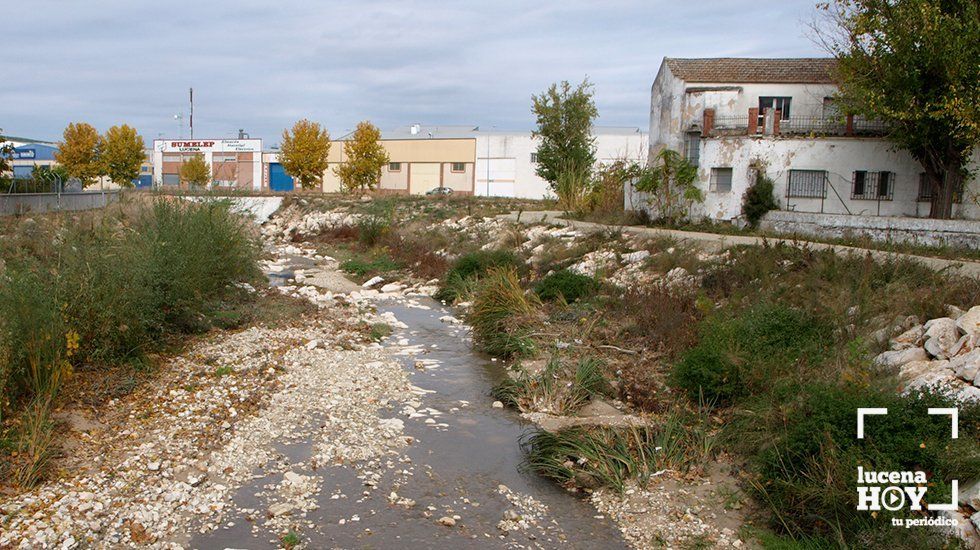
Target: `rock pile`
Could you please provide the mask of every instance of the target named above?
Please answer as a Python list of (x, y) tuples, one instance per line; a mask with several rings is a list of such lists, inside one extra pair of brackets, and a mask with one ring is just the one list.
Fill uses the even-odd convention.
[(976, 306), (965, 312), (948, 307), (950, 316), (930, 320), (924, 324), (918, 324), (913, 318), (907, 322), (908, 328), (890, 340), (890, 350), (879, 354), (874, 361), (876, 365), (896, 370), (906, 392), (921, 389), (933, 389), (965, 402), (980, 401), (980, 306)]

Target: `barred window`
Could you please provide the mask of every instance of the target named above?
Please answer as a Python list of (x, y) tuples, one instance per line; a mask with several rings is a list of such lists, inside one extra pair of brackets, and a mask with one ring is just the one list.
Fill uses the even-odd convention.
[(538, 152), (534, 152), (530, 154), (530, 162), (534, 164), (538, 163)]
[(823, 170), (800, 170), (790, 169), (788, 175), (786, 196), (789, 198), (826, 198), (826, 188), (827, 172)]
[(685, 144), (685, 155), (686, 159), (691, 165), (696, 167), (699, 165), (700, 147), (700, 134), (696, 132), (691, 132), (687, 134), (687, 138)]
[(852, 200), (891, 200), (893, 196), (894, 180), (894, 173), (887, 171), (880, 171), (876, 172), (868, 171), (855, 171), (853, 174), (852, 185)]
[(726, 193), (731, 191), (732, 187), (732, 181), (733, 169), (730, 167), (717, 167), (711, 169), (710, 182), (710, 190), (719, 193)]
[(401, 170), (401, 163), (399, 162), (391, 162), (388, 166), (388, 171), (391, 172), (400, 172)]
[(465, 163), (455, 162), (451, 164), (451, 171), (454, 172), (464, 172), (465, 170)]

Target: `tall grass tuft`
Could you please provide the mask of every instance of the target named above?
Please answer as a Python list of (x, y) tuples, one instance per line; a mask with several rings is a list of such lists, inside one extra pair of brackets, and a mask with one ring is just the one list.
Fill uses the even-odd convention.
[(572, 415), (589, 402), (596, 395), (611, 395), (611, 386), (603, 375), (601, 362), (593, 358), (584, 358), (572, 367), (561, 362), (557, 357), (553, 357), (546, 367), (538, 375), (531, 375), (522, 369), (517, 379), (509, 378), (494, 387), (491, 393), (495, 398), (524, 412), (532, 412), (536, 411), (559, 415)]
[(524, 263), (514, 252), (507, 250), (482, 250), (464, 254), (455, 261), (446, 274), (445, 281), (433, 298), (448, 303), (452, 303), (471, 296), (476, 287), (475, 283), (487, 274), (492, 268), (511, 267), (517, 270), (524, 269)]
[(659, 425), (646, 427), (605, 428), (574, 427), (554, 432), (539, 430), (528, 435), (521, 441), (525, 454), (524, 466), (559, 483), (590, 489), (609, 487), (622, 492), (628, 480), (635, 480), (642, 484), (663, 470), (685, 471), (701, 464), (714, 452), (714, 437), (707, 428), (705, 420), (688, 418), (679, 413), (666, 416)]
[(475, 341), (484, 352), (500, 357), (529, 356), (534, 352), (534, 344), (530, 334), (541, 304), (534, 295), (528, 295), (522, 287), (516, 270), (512, 267), (492, 268), (481, 281), (475, 293), (472, 310), (469, 315), (469, 322), (472, 326)]

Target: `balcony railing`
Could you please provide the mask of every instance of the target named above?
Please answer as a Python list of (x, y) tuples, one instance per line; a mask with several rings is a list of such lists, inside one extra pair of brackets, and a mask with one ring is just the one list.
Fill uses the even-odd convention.
[(716, 116), (713, 109), (705, 109), (703, 125), (705, 135), (725, 136), (742, 135), (764, 135), (768, 134), (790, 136), (883, 136), (887, 130), (886, 124), (876, 120), (868, 120), (855, 116), (799, 116), (777, 119), (780, 111), (759, 114), (757, 109), (749, 109), (747, 115), (743, 116), (734, 115)]

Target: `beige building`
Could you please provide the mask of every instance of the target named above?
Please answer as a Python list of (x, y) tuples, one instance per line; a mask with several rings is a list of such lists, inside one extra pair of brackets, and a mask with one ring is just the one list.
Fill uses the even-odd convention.
[[(439, 187), (451, 188), (454, 194), (473, 194), (475, 179), (476, 139), (472, 136), (448, 137), (431, 137), (427, 134), (421, 134), (415, 125), (404, 132), (400, 129), (389, 133), (383, 133), (380, 142), (389, 155), (390, 163), (384, 167), (377, 190), (383, 193), (420, 195)], [(290, 191), (297, 185), (281, 168), (278, 151), (271, 151), (263, 154), (263, 189), (275, 191)], [(332, 142), (328, 157), (328, 167), (324, 174), (322, 192), (338, 192), (342, 190), (341, 180), (335, 175), (335, 168), (344, 162), (344, 144), (348, 135)]]

